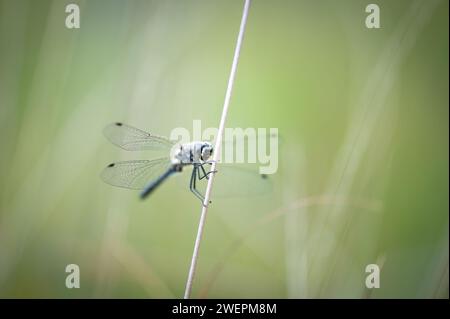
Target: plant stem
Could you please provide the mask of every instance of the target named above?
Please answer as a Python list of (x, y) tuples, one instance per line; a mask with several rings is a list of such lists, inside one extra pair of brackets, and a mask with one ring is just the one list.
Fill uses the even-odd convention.
[[(222, 139), (232, 91), (242, 42), (248, 15), (250, 4), (250, 0), (245, 0), (244, 8), (235, 50), (230, 74), (225, 97), (221, 119), (215, 144), (213, 160), (211, 170), (215, 172), (217, 163), (220, 159), (220, 155)], [(200, 219), (196, 238), (187, 281), (185, 291), (184, 298), (186, 299), (190, 298), (194, 278), (197, 265), (199, 250), (209, 205), (211, 192), (215, 174), (211, 174), (208, 181)]]

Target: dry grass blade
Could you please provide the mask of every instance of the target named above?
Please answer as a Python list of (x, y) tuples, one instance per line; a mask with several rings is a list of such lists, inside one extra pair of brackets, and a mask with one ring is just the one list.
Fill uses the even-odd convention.
[[(220, 149), (222, 142), (223, 134), (225, 127), (225, 122), (227, 117), (229, 104), (235, 77), (239, 56), (247, 19), (250, 4), (250, 0), (246, 0), (244, 6), (243, 13), (235, 50), (230, 74), (221, 118), (214, 150), (213, 165), (212, 163), (211, 171), (215, 171), (217, 162), (220, 160)], [(184, 296), (185, 299), (189, 298), (190, 296), (198, 258), (198, 254), (208, 210), (208, 206), (210, 201), (210, 197), (214, 180), (215, 174), (212, 174), (208, 181), (200, 219), (190, 267)]]

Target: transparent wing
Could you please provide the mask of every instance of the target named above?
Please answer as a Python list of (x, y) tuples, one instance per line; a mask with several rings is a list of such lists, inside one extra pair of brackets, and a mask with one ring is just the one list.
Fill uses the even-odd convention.
[(107, 166), (100, 175), (103, 181), (114, 186), (132, 189), (142, 189), (152, 180), (160, 176), (172, 165), (168, 157), (151, 160), (141, 160), (125, 161), (113, 163)]
[(271, 150), (275, 147), (279, 149), (283, 141), (281, 137), (277, 134), (273, 133), (267, 133), (269, 134), (250, 135), (246, 135), (224, 136), (222, 142), (221, 155), (222, 161), (227, 158), (240, 158), (244, 160), (252, 158), (257, 159), (257, 150), (263, 146), (267, 152), (272, 151), (278, 151), (276, 150)]
[(278, 140), (278, 143), (282, 143), (283, 139), (278, 133), (273, 133), (259, 134), (255, 131), (256, 132), (250, 132), (245, 134), (239, 131), (229, 134), (225, 133), (222, 142), (222, 147), (227, 144), (246, 143), (258, 143), (258, 140), (261, 139), (266, 142)]
[(217, 166), (218, 171), (215, 180), (213, 190), (213, 196), (216, 195), (220, 197), (261, 196), (272, 192), (273, 188), (273, 184), (270, 175), (260, 174), (258, 169), (254, 167), (249, 167), (242, 164), (219, 164)]
[(165, 137), (154, 135), (128, 125), (118, 122), (117, 123), (113, 123), (105, 127), (104, 134), (109, 141), (123, 149), (130, 151), (147, 150), (170, 150), (174, 143)]
[[(273, 185), (271, 175), (264, 175), (260, 174), (257, 168), (239, 164), (218, 164), (217, 168), (218, 170), (217, 175), (215, 178), (212, 194), (213, 197), (231, 197), (254, 196), (258, 196), (268, 194), (273, 191)], [(178, 185), (187, 189), (189, 188), (189, 181), (192, 171), (187, 169), (185, 173), (177, 176)], [(205, 194), (207, 179), (203, 179), (197, 182), (197, 189), (203, 194)], [(205, 169), (208, 173), (211, 167), (205, 165)]]

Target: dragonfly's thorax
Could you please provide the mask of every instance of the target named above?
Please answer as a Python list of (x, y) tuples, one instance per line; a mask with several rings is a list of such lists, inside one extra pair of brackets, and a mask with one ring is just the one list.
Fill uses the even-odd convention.
[(208, 142), (195, 141), (197, 142), (192, 142), (179, 145), (175, 152), (175, 153), (171, 162), (185, 164), (202, 163), (208, 160), (211, 156), (213, 152), (213, 146)]

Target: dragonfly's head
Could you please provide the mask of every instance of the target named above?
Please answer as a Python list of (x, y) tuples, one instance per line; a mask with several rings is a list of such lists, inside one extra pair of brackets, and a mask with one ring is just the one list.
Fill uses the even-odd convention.
[(206, 161), (212, 156), (213, 152), (213, 148), (212, 144), (207, 142), (203, 142), (203, 143), (201, 147), (201, 159), (202, 161)]

